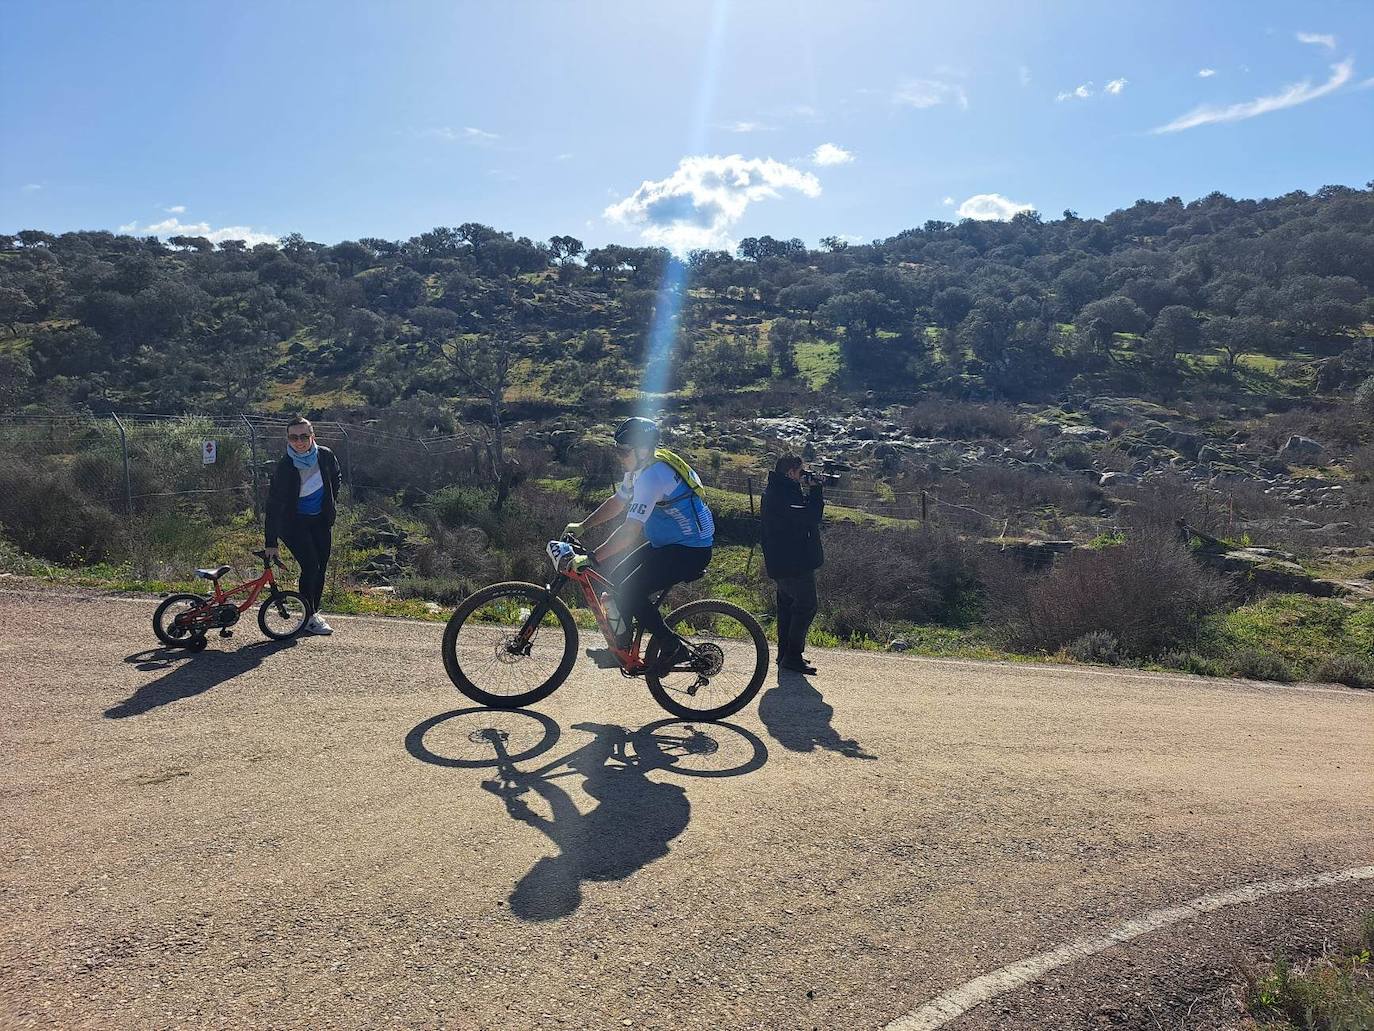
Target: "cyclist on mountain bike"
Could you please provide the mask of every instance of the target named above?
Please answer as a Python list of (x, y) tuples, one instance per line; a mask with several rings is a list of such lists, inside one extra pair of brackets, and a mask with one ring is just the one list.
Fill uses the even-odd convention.
[[(710, 563), (715, 525), (698, 475), (679, 456), (659, 446), (660, 432), (656, 422), (635, 416), (620, 424), (614, 436), (624, 475), (615, 493), (581, 522), (569, 523), (564, 532), (580, 538), (588, 530), (624, 515), (624, 520), (601, 546), (574, 561), (575, 568), (591, 563), (601, 566), (622, 555), (607, 578), (616, 585), (613, 598), (622, 617), (637, 619), (641, 628), (656, 636), (668, 637), (666, 624), (656, 605), (650, 603), (651, 594), (701, 577)], [(665, 651), (662, 659), (669, 666), (678, 659), (682, 645)], [(628, 623), (621, 637), (624, 644), (630, 636)]]

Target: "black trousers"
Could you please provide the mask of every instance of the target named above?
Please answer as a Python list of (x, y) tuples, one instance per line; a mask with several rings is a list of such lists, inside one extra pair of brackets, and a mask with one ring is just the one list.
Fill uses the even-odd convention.
[(799, 658), (804, 651), (810, 626), (818, 610), (818, 601), (814, 570), (795, 576), (776, 579), (778, 643), (781, 658)]
[(667, 627), (657, 606), (650, 603), (650, 595), (679, 583), (689, 582), (701, 578), (710, 562), (712, 551), (710, 547), (693, 548), (680, 545), (668, 545), (658, 549), (646, 544), (636, 549), (609, 572), (608, 577), (616, 586), (614, 593), (616, 603), (622, 614), (634, 617), (641, 628), (652, 634), (666, 633)]
[(315, 612), (319, 611), (332, 544), (332, 528), (320, 517), (298, 517), (285, 527), (281, 535), (283, 541), (299, 565), (299, 590)]

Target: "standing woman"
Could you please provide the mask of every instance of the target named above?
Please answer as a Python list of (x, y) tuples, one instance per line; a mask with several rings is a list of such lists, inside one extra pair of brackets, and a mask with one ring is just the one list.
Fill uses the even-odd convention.
[(276, 557), (278, 537), (283, 540), (300, 567), (299, 590), (312, 607), (312, 616), (305, 628), (313, 634), (331, 635), (332, 629), (319, 614), (336, 513), (336, 502), (341, 483), (338, 461), (330, 449), (316, 443), (311, 422), (297, 415), (288, 423), (286, 452), (274, 469), (269, 490), (265, 521), (265, 547), (269, 556)]

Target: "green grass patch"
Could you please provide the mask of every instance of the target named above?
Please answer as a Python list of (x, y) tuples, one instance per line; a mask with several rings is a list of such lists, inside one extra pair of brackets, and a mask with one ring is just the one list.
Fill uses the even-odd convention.
[(1334, 949), (1326, 950), (1318, 957), (1297, 964), (1282, 954), (1272, 963), (1247, 971), (1244, 998), (1247, 1011), (1261, 1020), (1264, 1028), (1309, 1031), (1352, 1031), (1374, 1027), (1374, 911), (1364, 915), (1357, 929)]
[(823, 341), (806, 341), (795, 344), (794, 353), (799, 374), (808, 382), (811, 389), (818, 390), (828, 384), (839, 373), (840, 359), (839, 345), (835, 342)]

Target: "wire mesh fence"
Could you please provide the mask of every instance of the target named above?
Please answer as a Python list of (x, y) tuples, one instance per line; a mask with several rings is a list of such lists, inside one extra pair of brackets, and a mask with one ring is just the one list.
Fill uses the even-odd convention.
[[(262, 517), (273, 470), (286, 451), (286, 418), (254, 414), (174, 417), (85, 413), (65, 415), (0, 415), (0, 523), (22, 552), (66, 564), (117, 563), (144, 580), (178, 575), (209, 560), (247, 563), (246, 551), (261, 544)], [(482, 467), (482, 440), (469, 432), (411, 438), (375, 425), (324, 421), (313, 423), (318, 441), (336, 452), (345, 486), (340, 501), (340, 530), (364, 520), (368, 501), (399, 496), (411, 504), (450, 484), (471, 482)], [(336, 550), (335, 575), (351, 567), (351, 534), (344, 533)]]
[[(64, 471), (85, 496), (125, 515), (145, 514), (169, 508), (196, 509), (219, 518), (248, 507), (259, 517), (273, 468), (285, 452), (286, 418), (258, 415), (203, 416), (94, 415), (89, 413), (58, 416), (0, 415), (0, 456)], [(409, 438), (368, 425), (323, 421), (313, 424), (318, 442), (335, 450), (346, 486), (355, 500), (371, 494), (415, 490), (427, 493), (468, 473), (479, 456), (480, 440), (468, 433)]]

